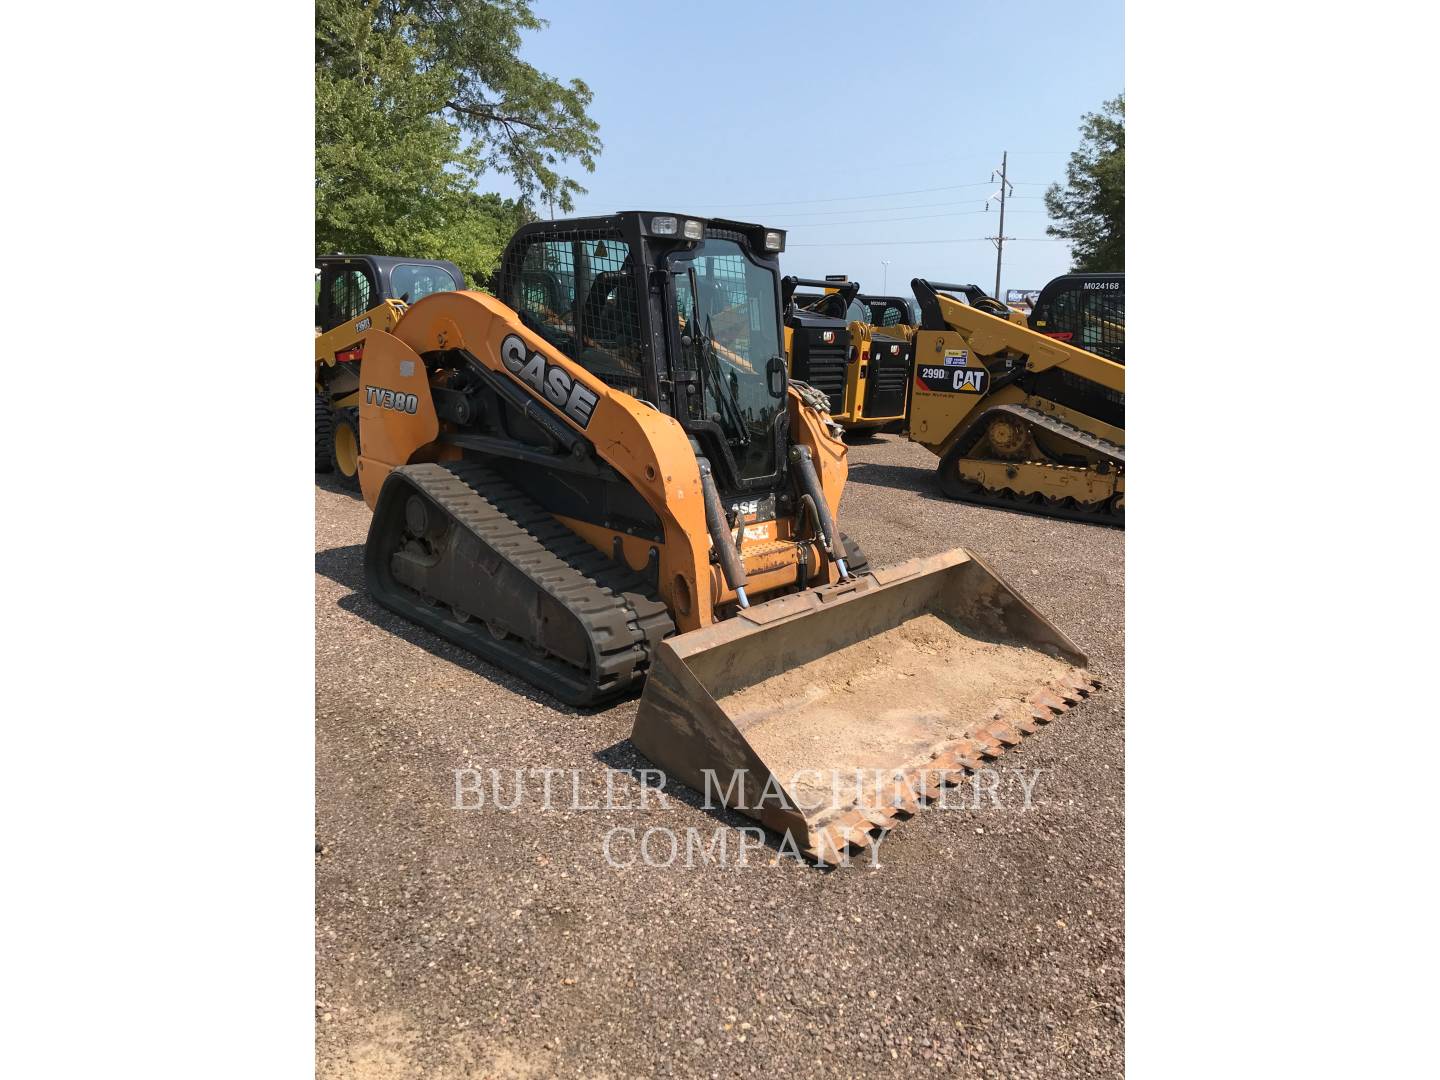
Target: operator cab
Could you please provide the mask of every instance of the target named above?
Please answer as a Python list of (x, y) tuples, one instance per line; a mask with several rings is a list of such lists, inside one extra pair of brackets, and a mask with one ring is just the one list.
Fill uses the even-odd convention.
[(784, 247), (784, 232), (749, 223), (656, 212), (627, 211), (601, 217), (532, 223), (519, 230), (507, 248), (495, 283), (498, 296), (535, 334), (607, 383), (678, 419), (713, 466), (722, 491), (774, 490), (785, 473), (786, 375), (782, 349), (778, 256)]
[(348, 321), (357, 320), (388, 298), (411, 304), (429, 293), (456, 290), (464, 287), (464, 276), (454, 262), (439, 260), (423, 260), (371, 255), (350, 255), (335, 254), (316, 257), (316, 303), (315, 320), (317, 331), (325, 333)]
[(1054, 279), (1041, 290), (1029, 317), (1029, 327), (1033, 330), (1102, 356), (1118, 363), (1124, 364), (1124, 274), (1068, 274)]

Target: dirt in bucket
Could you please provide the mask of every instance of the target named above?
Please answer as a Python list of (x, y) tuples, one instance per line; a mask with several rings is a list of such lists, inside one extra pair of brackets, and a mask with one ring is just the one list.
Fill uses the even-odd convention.
[(1030, 714), (1024, 699), (1076, 671), (1072, 665), (1036, 649), (977, 638), (928, 611), (891, 629), (728, 695), (718, 701), (777, 779), (803, 799), (802, 790), (829, 789), (837, 776), (853, 776), (855, 770), (893, 770), (927, 764), (932, 750), (998, 718), (1021, 718)]

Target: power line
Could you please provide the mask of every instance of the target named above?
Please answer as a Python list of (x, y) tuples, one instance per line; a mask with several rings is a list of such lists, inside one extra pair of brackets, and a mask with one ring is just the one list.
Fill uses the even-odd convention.
[(902, 205), (882, 207), (867, 207), (848, 209), (805, 212), (788, 212), (787, 217), (809, 217), (896, 211), (972, 205), (974, 201), (979, 201), (977, 197), (960, 201), (950, 201), (924, 204)]
[[(993, 237), (966, 237), (924, 240), (851, 242), (837, 241), (821, 243), (811, 243), (787, 244), (787, 249), (793, 247), (842, 247), (865, 246), (907, 246), (933, 244), (981, 242), (993, 242)], [(1046, 237), (1025, 238), (1007, 237), (1007, 242), (1069, 242), (1065, 239)]]
[[(877, 223), (899, 222), (921, 220), (930, 220), (989, 212), (982, 210), (961, 211), (944, 214), (926, 215), (831, 222), (814, 222), (800, 223), (786, 230), (793, 231), (797, 229), (859, 225)], [(1010, 210), (1009, 214), (1027, 213), (1031, 214), (1044, 212), (1039, 210)]]
[(762, 202), (743, 204), (690, 204), (698, 209), (702, 207), (742, 208), (799, 205), (843, 201), (851, 201), (874, 198), (882, 198), (903, 195), (920, 194), (969, 188), (990, 186), (991, 181), (978, 182), (930, 188), (840, 197), (796, 200), (785, 202)]

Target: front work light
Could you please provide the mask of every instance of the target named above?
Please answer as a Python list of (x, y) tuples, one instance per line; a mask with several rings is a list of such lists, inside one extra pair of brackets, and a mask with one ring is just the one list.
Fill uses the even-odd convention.
[(766, 251), (772, 251), (776, 252), (783, 251), (784, 245), (784, 233), (780, 231), (767, 231), (764, 235), (764, 247)]
[(676, 236), (678, 225), (677, 219), (672, 216), (657, 216), (651, 219), (651, 230), (654, 234), (662, 236)]
[(703, 226), (702, 222), (694, 220), (686, 220), (684, 224), (683, 234), (686, 239), (698, 241), (703, 238)]

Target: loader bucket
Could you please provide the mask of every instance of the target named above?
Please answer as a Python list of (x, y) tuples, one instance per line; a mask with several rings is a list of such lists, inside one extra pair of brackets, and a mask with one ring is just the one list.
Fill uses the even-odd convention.
[(802, 592), (753, 606), (733, 618), (663, 641), (653, 659), (631, 738), (635, 747), (667, 772), (704, 794), (708, 805), (724, 803), (791, 837), (793, 848), (822, 863), (842, 863), (942, 791), (1076, 703), (1099, 685), (1085, 672), (1086, 659), (1076, 646), (973, 555), (960, 549), (862, 575), (854, 581)]

